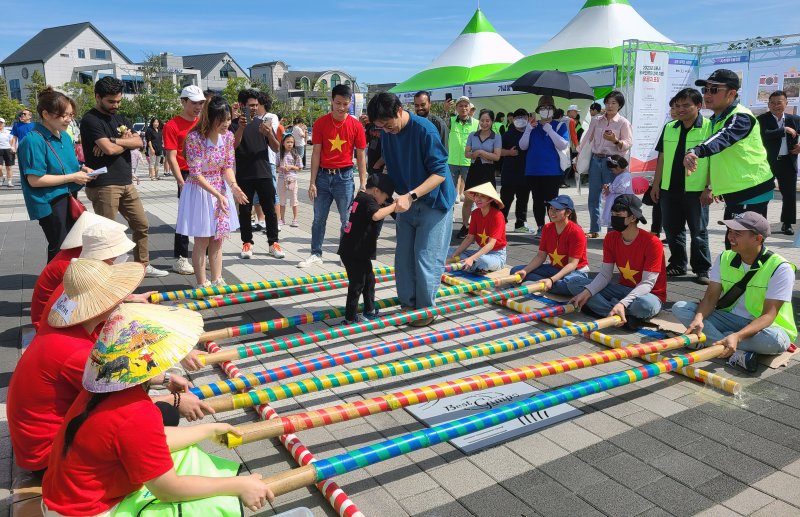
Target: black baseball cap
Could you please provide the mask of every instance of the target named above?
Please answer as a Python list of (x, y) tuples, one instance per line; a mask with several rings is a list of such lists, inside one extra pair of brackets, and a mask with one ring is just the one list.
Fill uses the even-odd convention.
[(528, 117), (529, 115), (527, 110), (523, 108), (518, 108), (513, 114), (514, 117)]
[(640, 198), (632, 194), (622, 194), (615, 199), (611, 211), (618, 211), (627, 210), (632, 215), (636, 217), (641, 224), (646, 224), (647, 221), (642, 212), (642, 202)]
[(732, 89), (736, 90), (740, 89), (740, 85), (741, 85), (739, 76), (734, 71), (727, 69), (717, 69), (708, 78), (707, 80), (698, 80), (694, 82), (696, 86), (705, 87), (709, 82), (712, 83), (723, 84)]
[(373, 173), (369, 175), (367, 182), (367, 188), (377, 188), (384, 193), (390, 198), (394, 195), (394, 184), (388, 174), (382, 173)]

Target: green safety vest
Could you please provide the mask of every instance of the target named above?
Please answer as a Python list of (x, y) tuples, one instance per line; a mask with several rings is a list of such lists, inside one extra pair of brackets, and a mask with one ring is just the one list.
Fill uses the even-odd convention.
[[(708, 138), (711, 125), (710, 119), (698, 115), (702, 122), (702, 127), (693, 126), (686, 136), (685, 148), (678, 151), (677, 147), (683, 123), (679, 120), (671, 121), (664, 126), (663, 141), (663, 163), (661, 183), (661, 189), (669, 189), (673, 162), (677, 150), (681, 161), (686, 151), (700, 144)], [(709, 164), (709, 158), (702, 158), (697, 161), (697, 170), (685, 178), (685, 192), (696, 192), (703, 191), (708, 184)]]
[(730, 118), (737, 114), (744, 114), (751, 118), (753, 126), (749, 135), (730, 147), (710, 157), (710, 174), (712, 190), (714, 195), (723, 195), (748, 189), (772, 180), (774, 177), (767, 161), (767, 155), (760, 134), (760, 126), (758, 121), (751, 111), (738, 103), (728, 116), (712, 124), (711, 135), (719, 131)]
[(494, 122), (492, 125), (492, 132), (493, 130), (496, 134), (500, 134), (500, 129), (503, 124), (504, 123), (498, 122)]
[(467, 141), (469, 134), (478, 130), (479, 124), (476, 119), (471, 117), (469, 122), (465, 124), (458, 121), (457, 116), (451, 116), (448, 140), (448, 164), (459, 166), (470, 166), (470, 159), (465, 157), (465, 150)]
[[(761, 257), (752, 265), (760, 264), (757, 271), (748, 283), (744, 294), (745, 300), (745, 307), (754, 319), (762, 315), (768, 284), (778, 266), (783, 263), (788, 263), (783, 257), (774, 254), (765, 262)], [(740, 258), (738, 267), (732, 265), (733, 260), (738, 256), (735, 252), (728, 250), (722, 253), (720, 259), (720, 276), (723, 291), (721, 297), (734, 285), (743, 278), (746, 273), (742, 266)], [(797, 337), (797, 330), (793, 313), (792, 303), (784, 301), (773, 324), (785, 330), (793, 343)], [(738, 303), (738, 299), (732, 306), (724, 310), (730, 312)], [(789, 263), (792, 269), (796, 269), (794, 264)], [(762, 254), (767, 251), (764, 247)]]

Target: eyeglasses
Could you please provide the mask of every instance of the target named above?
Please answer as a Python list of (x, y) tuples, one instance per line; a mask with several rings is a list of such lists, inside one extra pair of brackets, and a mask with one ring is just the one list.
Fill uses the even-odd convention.
[(701, 90), (702, 94), (710, 94), (714, 95), (718, 93), (719, 91), (724, 90), (728, 90), (729, 88), (722, 86), (714, 86), (710, 87), (702, 87)]
[(59, 115), (60, 118), (65, 119), (74, 119), (74, 113), (66, 113)]

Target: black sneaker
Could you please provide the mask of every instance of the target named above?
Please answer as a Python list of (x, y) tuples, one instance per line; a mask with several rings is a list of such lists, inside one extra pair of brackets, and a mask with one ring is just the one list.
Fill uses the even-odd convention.
[(755, 373), (758, 369), (758, 354), (751, 352), (739, 350), (736, 350), (728, 360), (727, 365), (743, 368), (749, 373)]
[(710, 283), (710, 279), (708, 276), (708, 272), (697, 273), (695, 281), (700, 284), (705, 285), (709, 285)]
[(458, 232), (456, 236), (457, 239), (464, 239), (468, 234), (468, 228), (462, 225), (461, 229)]
[(251, 229), (255, 232), (263, 231), (266, 229), (265, 225), (259, 222), (255, 222), (257, 223), (252, 224)]
[(377, 308), (370, 312), (366, 311), (362, 313), (362, 315), (366, 320), (371, 321), (376, 319), (379, 318), (379, 311)]
[(794, 232), (791, 225), (789, 224), (783, 223), (781, 229), (782, 233), (786, 235), (794, 235)]

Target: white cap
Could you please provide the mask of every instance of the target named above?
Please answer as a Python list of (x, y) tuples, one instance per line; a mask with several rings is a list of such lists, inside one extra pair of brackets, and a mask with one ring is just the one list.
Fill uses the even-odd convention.
[(183, 88), (180, 95), (180, 98), (186, 98), (194, 102), (205, 101), (205, 96), (202, 90), (199, 86), (194, 85), (190, 85)]
[(463, 102), (466, 102), (471, 105), (469, 97), (466, 96), (462, 96), (458, 98), (456, 102), (456, 105)]
[(577, 111), (579, 110), (577, 105), (573, 104), (571, 106), (570, 104), (567, 110), (568, 111)]
[(4, 118), (0, 117), (0, 123), (6, 124), (4, 123), (6, 122)]

